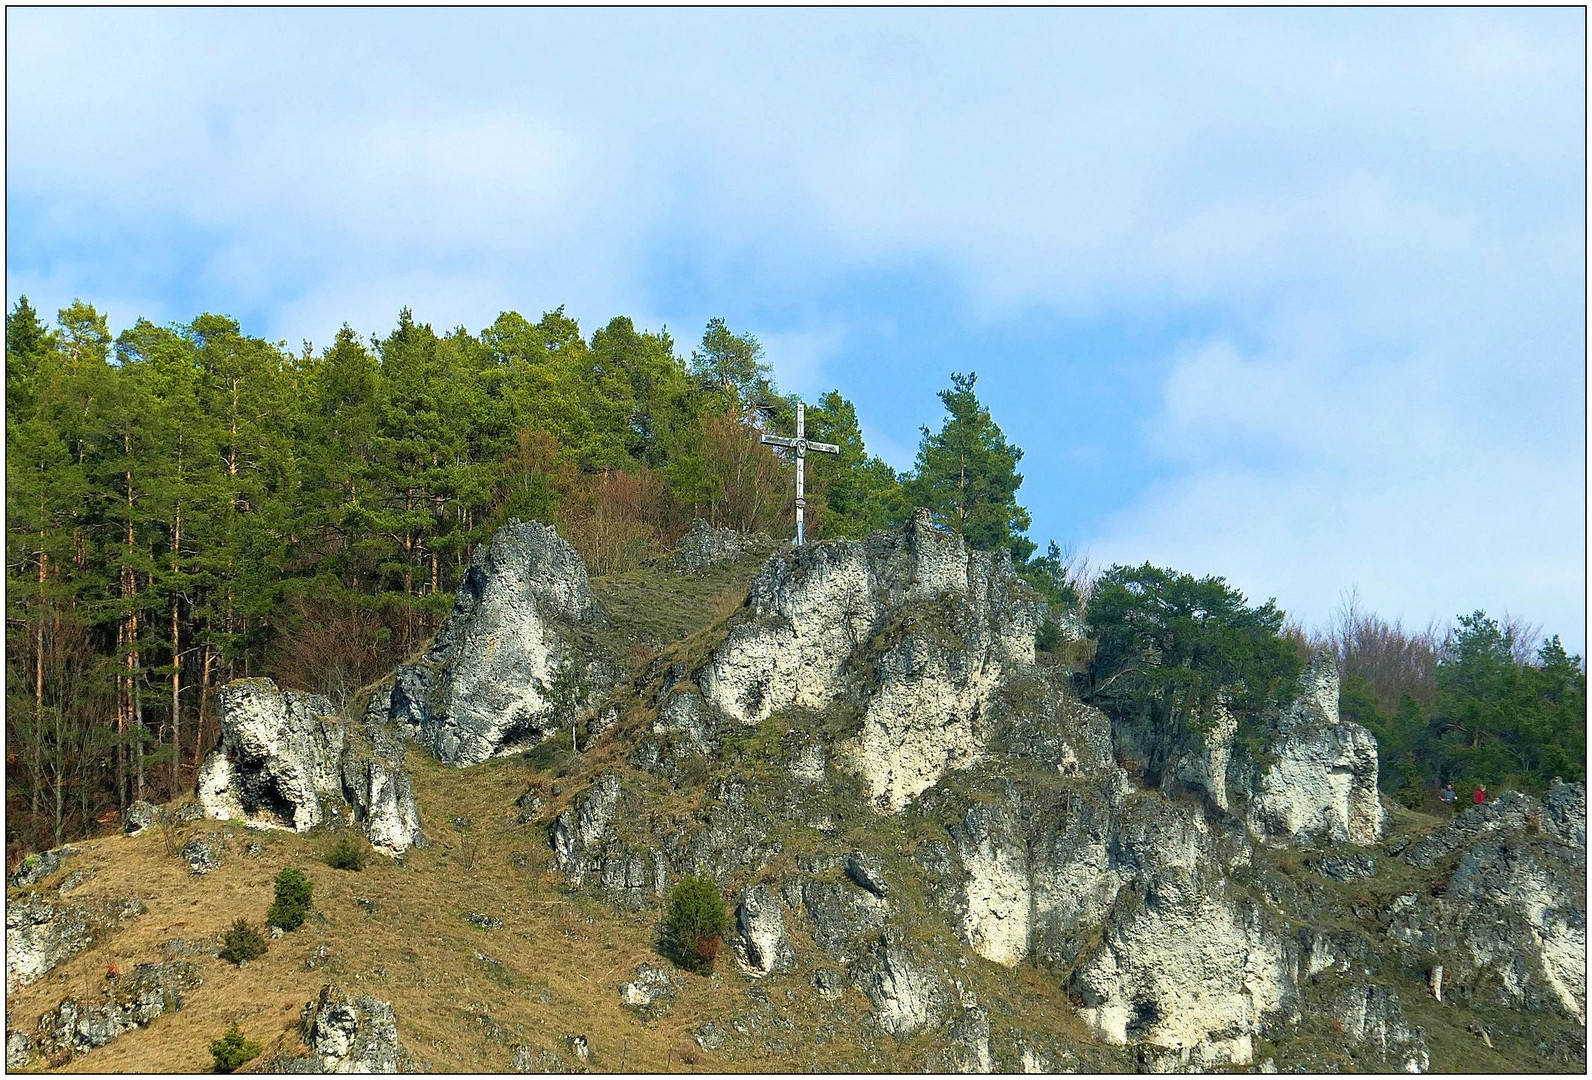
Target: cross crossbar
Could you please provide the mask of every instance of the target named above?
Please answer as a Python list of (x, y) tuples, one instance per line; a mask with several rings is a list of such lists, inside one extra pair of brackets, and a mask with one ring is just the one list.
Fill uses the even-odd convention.
[(791, 438), (766, 434), (761, 436), (761, 443), (794, 450), (796, 465), (795, 530), (794, 546), (800, 546), (805, 543), (804, 514), (805, 507), (804, 488), (805, 458), (808, 451), (838, 454), (840, 449), (837, 445), (807, 440), (805, 433), (805, 404), (797, 403), (796, 436)]

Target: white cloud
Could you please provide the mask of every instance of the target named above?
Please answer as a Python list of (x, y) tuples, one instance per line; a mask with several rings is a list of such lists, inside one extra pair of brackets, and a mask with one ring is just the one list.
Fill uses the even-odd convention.
[[(1471, 602), (1523, 611), (1567, 632), (1580, 624), (1584, 579), (1584, 13), (1574, 10), (726, 11), (10, 9), (7, 14), (8, 289), (47, 310), (83, 295), (112, 313), (178, 320), (205, 309), (254, 314), (264, 336), (326, 340), (345, 319), (362, 331), (388, 328), (400, 304), (438, 325), (486, 326), (500, 309), (566, 305), (588, 328), (620, 311), (652, 330), (667, 322), (686, 353), (710, 313), (761, 336), (783, 385), (808, 394), (840, 386), (869, 319), (1002, 327), (1035, 310), (1073, 322), (1189, 325), (1188, 345), (1167, 355), (1153, 421), (1120, 437), (1165, 474), (1088, 541), (1094, 552), (1228, 574), (1303, 611), (1328, 610), (1342, 585), (1357, 580), (1369, 602), (1446, 615)], [(901, 434), (933, 416), (897, 417), (927, 392), (862, 401), (871, 447), (900, 468), (914, 457)], [(949, 311), (894, 310), (878, 280), (912, 272), (950, 281)], [(1029, 462), (1074, 460), (1061, 432), (1054, 447), (1029, 445)], [(941, 385), (948, 358), (924, 355), (921, 385)], [(1002, 357), (957, 357), (949, 363), (992, 373)]]

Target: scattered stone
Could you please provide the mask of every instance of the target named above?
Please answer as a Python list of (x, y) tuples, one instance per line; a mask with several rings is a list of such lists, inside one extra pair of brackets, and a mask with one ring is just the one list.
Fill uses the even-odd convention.
[(1322, 857), (1317, 868), (1323, 876), (1342, 882), (1357, 880), (1373, 877), (1376, 873), (1376, 865), (1374, 859), (1368, 854), (1333, 854)]
[(157, 823), (159, 812), (155, 806), (145, 800), (137, 800), (128, 806), (123, 819), (124, 833), (129, 836), (137, 836)]
[(825, 756), (822, 746), (816, 743), (808, 743), (799, 748), (792, 757), (786, 769), (792, 778), (803, 784), (821, 783), (825, 777)]
[(497, 930), (503, 927), (503, 919), (477, 912), (471, 912), (466, 915), (466, 919), (471, 925), (484, 930)]
[(535, 788), (530, 788), (516, 800), (515, 806), (519, 809), (519, 813), (516, 818), (516, 823), (522, 825), (531, 823), (539, 817), (543, 801), (541, 795)]
[(320, 945), (312, 955), (307, 959), (305, 964), (306, 970), (317, 970), (328, 965), (332, 959), (331, 949), (324, 945)]
[(175, 938), (160, 942), (159, 950), (162, 957), (167, 960), (187, 959), (208, 956), (218, 956), (221, 950), (221, 944), (217, 938), (195, 938), (191, 939)]
[(57, 886), (57, 893), (63, 895), (77, 888), (86, 881), (97, 875), (97, 871), (93, 868), (78, 868), (67, 873)]
[(6, 1033), (6, 1067), (7, 1071), (23, 1069), (33, 1062), (33, 1044), (29, 1036), (22, 1031), (14, 1030)]
[(270, 938), (273, 940), (281, 939), (284, 935), (284, 930), (278, 926), (272, 926), (270, 929)]
[(750, 550), (774, 547), (774, 541), (764, 533), (748, 534), (727, 528), (715, 529), (706, 520), (698, 518), (693, 521), (671, 556), (670, 565), (681, 574), (694, 575), (721, 564), (734, 561)]
[(228, 845), (225, 835), (221, 833), (209, 833), (191, 838), (181, 848), (181, 857), (188, 863), (190, 872), (195, 875), (205, 875), (219, 868), (223, 863)]
[(589, 1056), (589, 1047), (587, 1039), (581, 1035), (573, 1035), (568, 1037), (568, 1044), (571, 1050), (579, 1060), (586, 1061)]
[(715, 1051), (721, 1048), (725, 1041), (726, 1036), (724, 1030), (715, 1022), (710, 1020), (701, 1025), (695, 1037), (698, 1044), (705, 1050)]
[(835, 1000), (843, 996), (845, 992), (845, 981), (840, 972), (828, 967), (820, 967), (814, 973), (811, 980), (812, 984), (822, 998), (826, 1000)]
[(242, 852), (243, 857), (250, 859), (259, 859), (264, 853), (264, 846), (257, 840), (251, 839), (246, 841), (243, 847)]
[(888, 887), (883, 877), (882, 866), (876, 858), (858, 850), (854, 850), (848, 854), (845, 865), (847, 876), (857, 884), (882, 899), (888, 895)]
[(454, 829), (462, 831), (471, 828), (474, 823), (472, 818), (465, 816), (456, 816), (451, 819), (451, 823)]
[(677, 994), (677, 989), (664, 970), (650, 964), (638, 965), (636, 979), (621, 985), (619, 992), (621, 1001), (624, 1005), (636, 1009), (649, 1019), (654, 1019), (668, 1012)]

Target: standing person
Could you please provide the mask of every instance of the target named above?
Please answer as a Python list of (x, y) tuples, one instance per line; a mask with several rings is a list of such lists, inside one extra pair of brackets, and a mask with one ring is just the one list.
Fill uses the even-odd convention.
[(1453, 782), (1449, 781), (1440, 791), (1440, 799), (1451, 812), (1456, 809), (1456, 802), (1457, 796)]
[(1486, 792), (1485, 785), (1482, 784), (1477, 787), (1473, 797), (1473, 805), (1482, 805), (1486, 800)]

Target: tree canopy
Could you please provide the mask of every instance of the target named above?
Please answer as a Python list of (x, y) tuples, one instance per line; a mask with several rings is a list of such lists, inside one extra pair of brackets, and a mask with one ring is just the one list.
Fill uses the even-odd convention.
[(951, 388), (938, 392), (947, 414), (938, 433), (922, 427), (914, 474), (907, 484), (907, 500), (914, 506), (928, 507), (937, 522), (964, 537), (975, 548), (988, 551), (1008, 550), (1018, 564), (1024, 563), (1036, 547), (1025, 535), (1031, 523), (1029, 513), (1017, 503), (1016, 493), (1024, 478), (1015, 470), (1024, 452), (1009, 442), (975, 393), (977, 373), (953, 373)]
[(1237, 712), (1240, 723), (1293, 696), (1304, 661), (1295, 645), (1283, 636), (1283, 614), (1272, 600), (1255, 607), (1220, 577), (1195, 577), (1145, 564), (1138, 567), (1113, 566), (1096, 581), (1087, 609), (1087, 627), (1098, 645), (1087, 675), (1086, 696), (1108, 710), (1208, 731), (1219, 703)]

